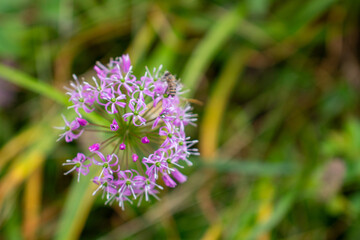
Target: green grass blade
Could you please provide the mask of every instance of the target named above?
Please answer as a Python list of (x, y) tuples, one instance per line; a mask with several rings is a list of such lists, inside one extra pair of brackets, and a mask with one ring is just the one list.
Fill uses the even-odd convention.
[(190, 90), (187, 94), (188, 96), (192, 96), (199, 85), (201, 76), (209, 65), (215, 55), (219, 52), (220, 48), (224, 45), (226, 41), (234, 32), (241, 21), (244, 15), (240, 10), (242, 8), (238, 7), (232, 11), (228, 13), (221, 19), (213, 27), (199, 44), (190, 58), (186, 65), (181, 77), (184, 86)]
[(218, 144), (218, 140), (220, 133), (221, 124), (227, 105), (236, 83), (243, 71), (244, 64), (251, 55), (251, 51), (247, 49), (237, 49), (227, 62), (224, 67), (209, 98), (207, 105), (205, 107), (203, 119), (200, 128), (200, 151), (202, 152), (202, 156), (209, 161), (214, 156)]
[(59, 221), (55, 238), (57, 240), (63, 240), (78, 239), (80, 235), (89, 213), (96, 196), (92, 196), (92, 192), (96, 189), (96, 185), (90, 180), (98, 174), (97, 169), (90, 169), (89, 175), (85, 176), (81, 176), (80, 182), (77, 182), (77, 177), (74, 177), (64, 208), (62, 215)]
[(29, 90), (37, 93), (55, 101), (63, 105), (68, 105), (68, 103), (67, 99), (64, 94), (59, 91), (53, 87), (45, 83), (39, 81), (34, 78), (14, 69), (2, 64), (0, 64), (0, 77), (1, 77), (8, 81), (21, 87), (23, 87)]
[(279, 200), (278, 204), (275, 205), (274, 211), (271, 215), (270, 219), (264, 223), (256, 226), (253, 229), (248, 239), (258, 239), (259, 236), (264, 233), (269, 231), (275, 227), (280, 222), (287, 212), (288, 212), (295, 202), (297, 194), (296, 195), (296, 190), (292, 191), (291, 191), (284, 196)]
[(258, 161), (242, 160), (238, 160), (224, 161), (224, 159), (214, 159), (214, 161), (210, 163), (202, 162), (203, 166), (207, 168), (211, 168), (218, 172), (233, 173), (237, 173), (245, 175), (260, 176), (268, 176), (289, 175), (294, 174), (296, 169), (297, 169), (295, 164), (290, 162), (270, 162)]

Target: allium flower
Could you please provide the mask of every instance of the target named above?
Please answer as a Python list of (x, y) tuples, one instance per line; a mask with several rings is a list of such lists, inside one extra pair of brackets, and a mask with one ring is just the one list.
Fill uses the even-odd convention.
[(196, 114), (191, 113), (192, 108), (180, 95), (181, 85), (177, 84), (177, 91), (174, 96), (167, 94), (167, 82), (162, 79), (161, 66), (150, 71), (146, 68), (144, 75), (138, 78), (133, 75), (129, 55), (124, 55), (113, 60), (106, 66), (100, 63), (95, 66), (96, 76), (92, 78), (93, 82), (80, 81), (74, 76), (75, 82), (71, 83), (67, 93), (73, 105), (69, 108), (74, 110), (77, 116), (73, 121), (67, 121), (63, 115), (65, 126), (57, 128), (64, 131), (58, 139), (65, 138), (66, 143), (78, 138), (85, 132), (102, 132), (103, 142), (94, 142), (89, 148), (89, 153), (78, 153), (74, 159), (68, 160), (63, 165), (73, 166), (66, 174), (75, 170), (78, 174), (78, 181), (81, 175), (88, 175), (90, 167), (98, 169), (98, 174), (92, 181), (99, 186), (92, 195), (100, 191), (105, 199), (105, 204), (117, 201), (120, 207), (124, 209), (124, 202), (132, 203), (136, 199), (139, 206), (144, 198), (148, 202), (151, 196), (158, 199), (157, 195), (164, 185), (173, 188), (179, 183), (185, 182), (188, 178), (179, 171), (186, 165), (191, 166), (190, 155), (198, 155), (198, 149), (191, 148), (197, 141), (186, 136), (184, 128), (188, 125), (195, 126)]
[(70, 160), (66, 160), (66, 162), (62, 164), (65, 166), (68, 165), (72, 165), (73, 167), (68, 171), (64, 173), (66, 175), (71, 172), (75, 170), (78, 172), (78, 182), (80, 179), (80, 174), (87, 175), (89, 172), (89, 168), (91, 165), (91, 161), (89, 161), (89, 158), (85, 157), (85, 155), (81, 153), (78, 153), (76, 157), (74, 159)]
[(83, 133), (83, 129), (82, 129), (76, 133), (80, 126), (83, 126), (87, 124), (86, 120), (78, 118), (72, 121), (73, 122), (68, 122), (64, 115), (62, 115), (62, 117), (65, 123), (65, 126), (61, 127), (55, 127), (55, 128), (60, 130), (64, 130), (65, 132), (59, 135), (59, 138), (56, 140), (58, 141), (65, 137), (65, 139), (66, 142), (70, 142), (74, 139), (77, 139)]

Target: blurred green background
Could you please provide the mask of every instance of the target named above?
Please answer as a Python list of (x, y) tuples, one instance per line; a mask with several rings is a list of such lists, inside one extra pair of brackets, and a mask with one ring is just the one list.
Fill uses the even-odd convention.
[[(0, 8), (0, 239), (257, 239), (261, 240), (280, 239), (360, 239), (360, 138), (359, 103), (360, 77), (359, 58), (360, 0), (290, 0), (200, 1), (88, 0), (84, 1), (64, 0), (1, 0)], [(188, 134), (199, 140), (200, 158), (191, 158), (195, 166), (186, 170), (190, 180), (173, 190), (166, 190), (161, 193), (161, 202), (154, 201), (139, 208), (128, 204), (124, 212), (116, 205), (104, 206), (100, 196), (90, 196), (95, 186), (85, 177), (78, 184), (75, 177), (63, 175), (62, 163), (83, 148), (81, 142), (69, 144), (55, 142), (58, 132), (52, 128), (61, 124), (60, 113), (66, 113), (67, 100), (64, 93), (73, 73), (88, 79), (94, 73), (92, 68), (96, 61), (103, 62), (129, 52), (136, 74), (143, 74), (145, 65), (151, 68), (161, 65), (178, 76), (189, 91), (187, 97), (201, 101), (203, 105), (193, 105), (199, 116), (198, 128), (189, 128)]]

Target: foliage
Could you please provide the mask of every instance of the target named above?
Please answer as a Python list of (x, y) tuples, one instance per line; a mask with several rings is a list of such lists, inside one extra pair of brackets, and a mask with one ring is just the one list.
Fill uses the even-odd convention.
[[(0, 2), (0, 172), (0, 239), (11, 239), (298, 239), (360, 239), (359, 223), (360, 205), (360, 123), (358, 115), (360, 81), (359, 56), (359, 1), (309, 0), (276, 1), (262, 0), (240, 1), (151, 1), (139, 0), (37, 1), (13, 0)], [(199, 113), (198, 132), (189, 132), (192, 138), (199, 138), (200, 157), (191, 159), (194, 165), (187, 182), (175, 189), (162, 194), (162, 200), (138, 208), (128, 205), (124, 212), (116, 205), (104, 206), (99, 196), (91, 197), (94, 185), (84, 179), (78, 185), (76, 176), (63, 176), (62, 163), (73, 155), (87, 143), (67, 145), (55, 142), (58, 132), (52, 127), (61, 125), (60, 115), (69, 104), (63, 94), (73, 73), (86, 79), (94, 73), (92, 67), (96, 61), (104, 62), (128, 52), (135, 67), (134, 72), (141, 75), (145, 66), (152, 68), (161, 64), (180, 79), (189, 90), (187, 97), (203, 103), (196, 106), (194, 112)]]

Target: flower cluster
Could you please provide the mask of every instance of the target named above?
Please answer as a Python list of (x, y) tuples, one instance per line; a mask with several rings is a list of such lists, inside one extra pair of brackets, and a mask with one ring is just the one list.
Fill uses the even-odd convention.
[(74, 80), (67, 89), (72, 104), (69, 108), (73, 109), (76, 113), (77, 117), (69, 123), (63, 115), (65, 127), (57, 127), (63, 131), (58, 140), (64, 138), (66, 142), (70, 142), (86, 134), (100, 133), (100, 139), (88, 134), (88, 138), (97, 139), (88, 149), (88, 154), (78, 153), (76, 157), (63, 163), (72, 167), (66, 174), (73, 171), (77, 172), (79, 181), (80, 176), (88, 174), (90, 168), (98, 168), (98, 175), (92, 181), (99, 186), (94, 193), (101, 192), (107, 203), (118, 202), (119, 206), (123, 208), (126, 201), (131, 203), (136, 199), (140, 205), (143, 198), (148, 202), (150, 196), (157, 198), (158, 191), (163, 189), (163, 185), (173, 188), (179, 183), (185, 182), (188, 178), (179, 171), (186, 165), (191, 166), (189, 155), (198, 155), (198, 150), (192, 147), (197, 141), (186, 136), (185, 127), (190, 124), (195, 126), (196, 115), (191, 112), (192, 108), (184, 98), (179, 97), (182, 85), (176, 82), (176, 94), (169, 94), (168, 83), (161, 73), (161, 66), (151, 72), (146, 68), (145, 74), (139, 78), (133, 75), (131, 63), (128, 55), (124, 55), (113, 60), (106, 66), (99, 63), (94, 67), (96, 74), (91, 83), (78, 79), (74, 75)]

